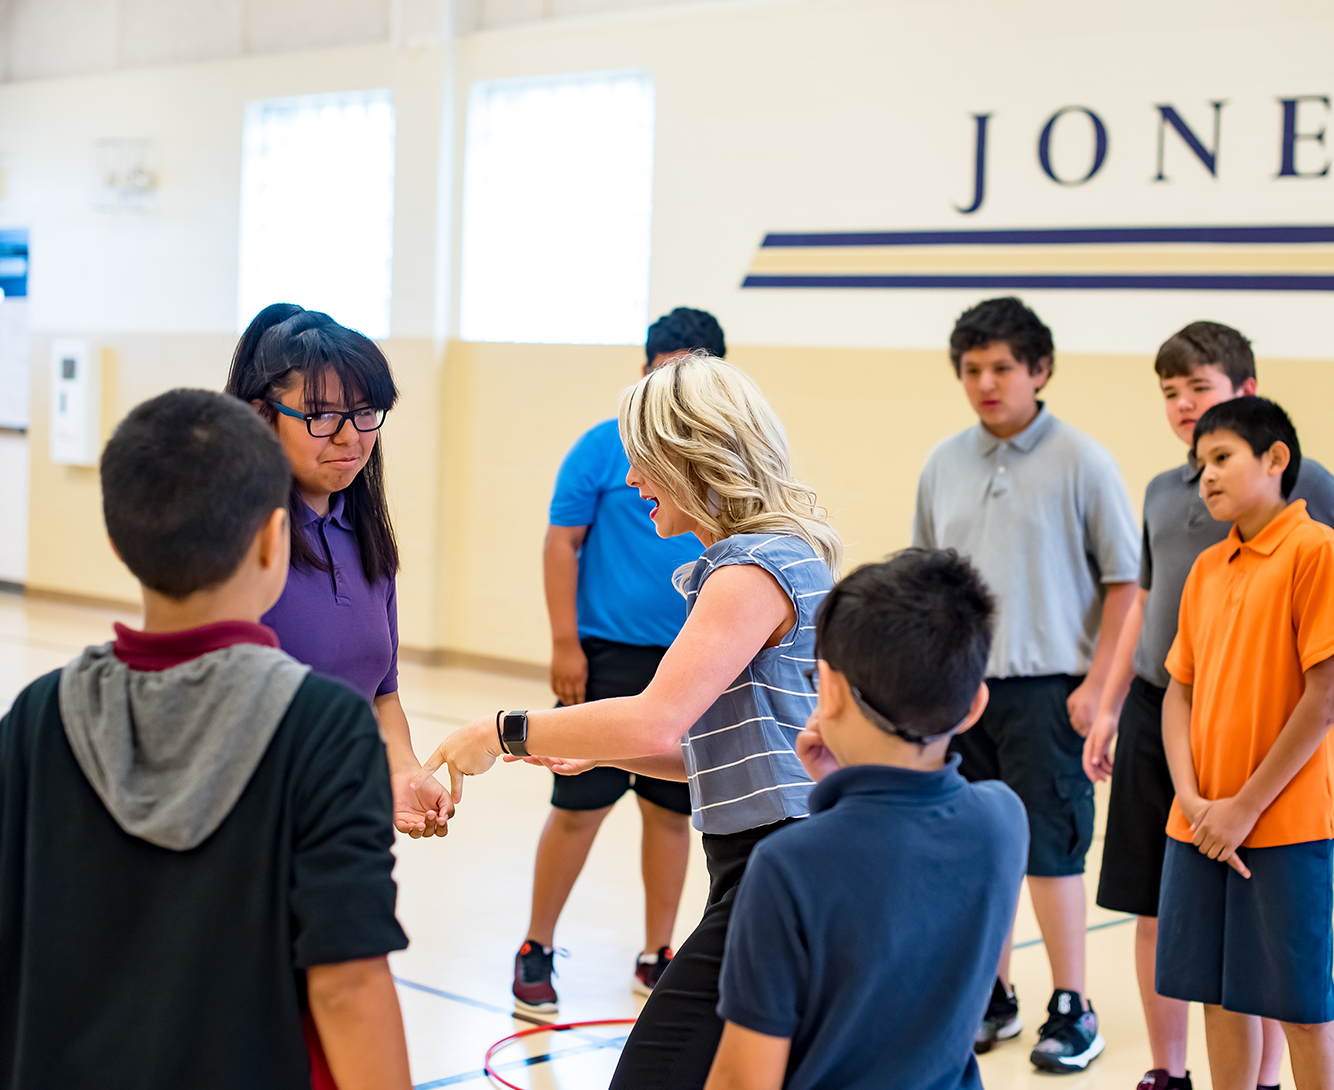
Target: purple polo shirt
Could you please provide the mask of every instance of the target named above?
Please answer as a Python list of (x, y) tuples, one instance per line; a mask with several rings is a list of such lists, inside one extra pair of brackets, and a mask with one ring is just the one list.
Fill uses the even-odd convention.
[(372, 585), (366, 580), (351, 522), (345, 518), (343, 493), (333, 494), (328, 515), (322, 518), (303, 504), (304, 523), (297, 528), (332, 568), (330, 572), (292, 568), (280, 599), (261, 621), (277, 633), (282, 650), (317, 672), (340, 680), (372, 703), (375, 697), (398, 690), (397, 663), (398, 640), (395, 579), (386, 577)]

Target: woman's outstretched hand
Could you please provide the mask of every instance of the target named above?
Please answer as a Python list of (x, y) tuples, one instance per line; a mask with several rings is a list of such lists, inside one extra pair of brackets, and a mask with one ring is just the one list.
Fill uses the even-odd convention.
[(413, 781), (414, 785), (421, 783), (442, 766), (448, 766), (450, 781), (450, 794), (455, 805), (461, 801), (464, 776), (479, 775), (489, 770), (501, 753), (494, 716), (487, 716), (476, 720), (450, 734), (423, 764), (421, 771)]
[(599, 765), (598, 761), (591, 759), (575, 759), (531, 756), (521, 757), (506, 754), (502, 759), (507, 763), (515, 763), (522, 762), (547, 768), (557, 775), (568, 776), (574, 776), (579, 775)]

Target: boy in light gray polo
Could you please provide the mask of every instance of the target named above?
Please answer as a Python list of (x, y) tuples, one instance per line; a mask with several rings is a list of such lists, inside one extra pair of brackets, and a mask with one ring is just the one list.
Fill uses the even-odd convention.
[[(980, 423), (938, 445), (930, 454), (919, 483), (913, 543), (920, 548), (955, 548), (979, 569), (998, 601), (997, 624), (987, 671), (991, 700), (979, 724), (953, 742), (968, 780), (1001, 779), (1023, 800), (1030, 824), (1029, 889), (1050, 964), (1054, 991), (1030, 1061), (1041, 1070), (1062, 1073), (1081, 1071), (1104, 1050), (1095, 1012), (1085, 1003), (1085, 902), (1082, 873), (1094, 826), (1093, 788), (1082, 767), (1083, 738), (1091, 727), (1139, 574), (1139, 534), (1116, 460), (1093, 440), (1052, 416), (1037, 397), (1052, 373), (1054, 351), (1050, 330), (1017, 297), (985, 301), (961, 315), (950, 337), (951, 360)], [(981, 1052), (1023, 1029), (1009, 975), (1009, 944), (975, 1046)]]

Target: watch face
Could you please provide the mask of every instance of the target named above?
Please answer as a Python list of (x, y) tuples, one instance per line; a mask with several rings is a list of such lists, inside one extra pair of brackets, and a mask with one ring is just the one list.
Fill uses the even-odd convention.
[(523, 742), (526, 738), (527, 728), (527, 719), (526, 712), (512, 712), (505, 715), (503, 719), (502, 736), (507, 743), (513, 741)]

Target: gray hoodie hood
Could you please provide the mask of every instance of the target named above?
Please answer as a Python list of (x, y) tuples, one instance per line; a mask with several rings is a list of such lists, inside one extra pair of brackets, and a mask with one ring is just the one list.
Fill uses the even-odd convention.
[(243, 643), (206, 654), (163, 671), (132, 671), (114, 656), (111, 643), (89, 649), (61, 671), (59, 703), (65, 733), (81, 769), (115, 820), (127, 833), (164, 848), (180, 851), (196, 848), (218, 828), (239, 799), (309, 668), (275, 648)]

